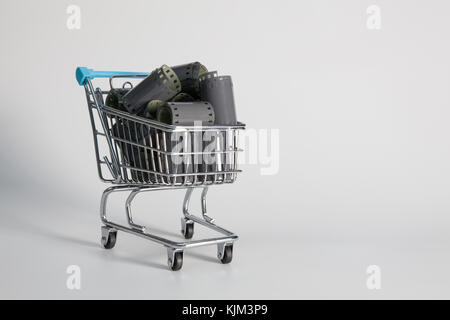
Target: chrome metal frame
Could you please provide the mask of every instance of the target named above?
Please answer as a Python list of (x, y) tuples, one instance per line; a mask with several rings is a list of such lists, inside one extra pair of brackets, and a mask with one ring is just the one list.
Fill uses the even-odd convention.
[[(184, 218), (181, 220), (195, 222), (225, 235), (224, 236), (199, 240), (176, 242), (147, 232), (148, 228), (134, 224), (131, 217), (131, 203), (137, 194), (150, 191), (181, 189), (185, 189), (185, 187), (138, 187), (131, 185), (124, 185), (122, 186), (113, 186), (108, 188), (103, 192), (100, 209), (100, 217), (104, 225), (110, 228), (114, 231), (118, 230), (134, 234), (173, 249), (179, 250), (206, 245), (230, 243), (238, 239), (237, 235), (207, 220), (203, 217), (199, 217), (188, 212), (188, 208), (192, 192), (195, 187), (188, 187), (183, 204), (183, 210)], [(107, 202), (110, 194), (121, 191), (131, 191), (126, 203), (126, 209), (129, 226), (125, 226), (108, 220), (106, 210)], [(208, 189), (208, 187), (203, 187), (203, 191)]]
[[(102, 231), (102, 243), (105, 245), (111, 234), (119, 230), (130, 233), (165, 246), (167, 250), (169, 265), (173, 262), (175, 254), (189, 248), (210, 245), (217, 245), (219, 259), (223, 256), (225, 247), (232, 244), (238, 239), (237, 235), (215, 224), (214, 219), (207, 215), (206, 198), (209, 186), (234, 182), (240, 170), (237, 169), (237, 153), (241, 151), (238, 147), (238, 133), (246, 127), (241, 123), (235, 126), (217, 126), (193, 127), (171, 126), (116, 110), (103, 104), (103, 97), (109, 90), (94, 89), (92, 81), (88, 78), (85, 88), (94, 141), (98, 175), (103, 182), (113, 184), (102, 193), (100, 208), (100, 217), (103, 224)], [(187, 189), (182, 208), (181, 231), (185, 230), (187, 224), (196, 223), (218, 232), (224, 236), (190, 241), (173, 241), (151, 233), (148, 227), (136, 224), (133, 220), (131, 204), (138, 194), (150, 191), (175, 190), (173, 189)], [(169, 135), (177, 133), (185, 138), (196, 139), (196, 134), (203, 135), (206, 131), (218, 133), (215, 141), (217, 148), (208, 152), (204, 150), (191, 152), (186, 150), (173, 152), (167, 143)], [(107, 218), (107, 202), (111, 193), (129, 191), (125, 204), (125, 209), (128, 225), (119, 224)], [(207, 153), (217, 156), (217, 162), (213, 165), (184, 165), (176, 167), (182, 172), (173, 171), (173, 165), (169, 165), (169, 157), (175, 155), (190, 159)], [(201, 199), (202, 217), (189, 213), (189, 204), (194, 188), (202, 188)], [(137, 140), (138, 132), (137, 128), (144, 133), (144, 129), (156, 136), (155, 145), (152, 144), (152, 138)], [(112, 89), (114, 78), (140, 78), (146, 75), (113, 76), (108, 80)], [(128, 129), (128, 134), (116, 134), (114, 129), (121, 126)], [(100, 137), (106, 141), (107, 147), (101, 150), (99, 143)], [(135, 139), (130, 130), (130, 123), (135, 127)], [(129, 85), (130, 81), (123, 84)], [(207, 170), (213, 168), (213, 172)]]

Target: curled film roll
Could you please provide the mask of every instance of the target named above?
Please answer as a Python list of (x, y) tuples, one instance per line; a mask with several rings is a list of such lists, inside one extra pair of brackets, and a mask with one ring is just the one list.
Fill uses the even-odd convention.
[(126, 94), (124, 95), (122, 100), (124, 106), (127, 111), (134, 114), (138, 114), (146, 107), (146, 103), (152, 100), (158, 100), (167, 101), (174, 97), (177, 93), (181, 91), (181, 84), (175, 72), (171, 68), (166, 65), (164, 65), (154, 71), (137, 85)]

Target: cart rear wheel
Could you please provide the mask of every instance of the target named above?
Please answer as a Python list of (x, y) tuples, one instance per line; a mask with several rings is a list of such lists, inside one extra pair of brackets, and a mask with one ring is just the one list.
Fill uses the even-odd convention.
[(232, 260), (233, 250), (233, 246), (232, 244), (230, 245), (226, 245), (224, 248), (223, 254), (219, 253), (219, 258), (222, 264), (227, 264), (231, 262)]
[(171, 257), (168, 260), (168, 264), (169, 268), (173, 271), (177, 271), (181, 269), (183, 264), (183, 252), (179, 251), (180, 252), (175, 252), (173, 256), (173, 262)]
[(101, 242), (105, 249), (111, 249), (115, 246), (117, 237), (117, 231), (103, 230), (102, 231), (102, 238)]
[(192, 222), (188, 222), (190, 223), (186, 223), (186, 224), (183, 231), (182, 229), (183, 236), (184, 234), (185, 239), (191, 239), (193, 237), (194, 231), (194, 223)]

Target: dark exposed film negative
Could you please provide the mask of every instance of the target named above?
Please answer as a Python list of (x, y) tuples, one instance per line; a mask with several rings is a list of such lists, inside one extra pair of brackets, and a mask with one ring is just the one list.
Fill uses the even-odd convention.
[(152, 100), (158, 100), (167, 101), (173, 98), (177, 93), (181, 91), (181, 84), (175, 72), (171, 68), (164, 64), (163, 66), (155, 70), (148, 76), (126, 94), (123, 98), (123, 105), (127, 111), (133, 114), (138, 114), (146, 108), (146, 103)]
[(144, 111), (143, 114), (144, 117), (152, 119), (156, 119), (157, 115), (158, 108), (162, 107), (166, 102), (161, 100), (152, 100), (147, 103)]
[(213, 108), (209, 102), (201, 101), (196, 102), (168, 102), (158, 109), (157, 120), (167, 124), (179, 126), (191, 126), (195, 125), (210, 126), (214, 124), (215, 114)]
[(200, 98), (199, 77), (204, 74), (208, 72), (207, 68), (199, 62), (194, 62), (192, 63), (185, 64), (172, 67), (173, 70), (177, 75), (181, 83), (183, 92), (188, 94), (197, 99)]
[(107, 93), (105, 104), (108, 106), (122, 111), (126, 111), (126, 110), (121, 102), (123, 97), (130, 89), (122, 88), (113, 88)]
[(203, 74), (199, 79), (200, 87), (200, 95), (202, 100), (210, 102), (214, 109), (215, 113), (215, 124), (220, 125), (235, 125), (237, 122), (232, 81), (230, 76), (218, 76), (216, 71)]
[(186, 93), (182, 92), (178, 94), (170, 101), (175, 102), (191, 102), (196, 100), (190, 95)]

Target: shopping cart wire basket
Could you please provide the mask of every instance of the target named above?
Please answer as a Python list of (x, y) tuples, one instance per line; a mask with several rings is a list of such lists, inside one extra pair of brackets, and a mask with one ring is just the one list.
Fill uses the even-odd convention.
[[(115, 80), (124, 82), (123, 87), (132, 85), (130, 81), (146, 77), (149, 73), (97, 71), (80, 66), (76, 71), (76, 79), (85, 89), (93, 135), (98, 174), (101, 180), (112, 185), (103, 192), (100, 206), (102, 245), (107, 249), (114, 248), (118, 230), (136, 235), (163, 245), (167, 248), (169, 269), (180, 270), (183, 262), (183, 250), (188, 248), (209, 245), (218, 245), (218, 259), (223, 263), (231, 263), (234, 241), (238, 239), (237, 235), (217, 225), (211, 217), (206, 214), (206, 197), (209, 186), (213, 185), (234, 183), (239, 172), (237, 156), (239, 152), (239, 132), (246, 127), (241, 123), (231, 126), (179, 126), (169, 125), (124, 112), (105, 105), (103, 97), (112, 89)], [(179, 242), (167, 239), (151, 233), (149, 228), (133, 223), (131, 204), (136, 195), (142, 192), (175, 189), (186, 189), (182, 210), (181, 231), (186, 239), (192, 239), (194, 231), (194, 222), (216, 231), (223, 235), (219, 237)], [(107, 218), (106, 207), (108, 198), (113, 192), (129, 192), (125, 205), (128, 225), (119, 224)], [(202, 188), (201, 198), (202, 217), (189, 213), (189, 202), (194, 188)], [(97, 78), (109, 78), (109, 89), (95, 88), (92, 81)]]

